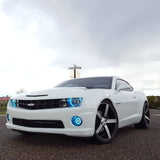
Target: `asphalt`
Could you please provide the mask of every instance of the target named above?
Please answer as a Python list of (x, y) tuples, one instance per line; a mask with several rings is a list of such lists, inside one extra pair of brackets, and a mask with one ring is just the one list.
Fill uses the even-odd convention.
[(6, 120), (4, 116), (0, 116), (0, 160), (160, 160), (160, 110), (151, 110), (151, 120), (150, 129), (146, 130), (140, 129), (135, 129), (133, 125), (119, 130), (117, 135), (112, 142), (113, 143), (100, 145), (94, 143), (91, 139), (70, 137), (61, 135), (41, 134), (32, 135), (28, 136), (21, 135), (20, 133), (9, 130), (5, 127)]

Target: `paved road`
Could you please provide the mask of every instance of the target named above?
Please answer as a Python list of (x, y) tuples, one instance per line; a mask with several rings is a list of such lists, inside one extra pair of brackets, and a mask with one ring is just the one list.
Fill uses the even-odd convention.
[(87, 139), (79, 138), (68, 137), (66, 136), (54, 135), (40, 134), (32, 136), (24, 136), (19, 133), (8, 130), (5, 126), (5, 118), (3, 117), (0, 118), (0, 160), (120, 160), (143, 160), (141, 159), (150, 160), (160, 160), (160, 110), (151, 110), (151, 125), (149, 130), (136, 129), (132, 126), (125, 128), (119, 130), (118, 134), (112, 142), (111, 144), (98, 145)]

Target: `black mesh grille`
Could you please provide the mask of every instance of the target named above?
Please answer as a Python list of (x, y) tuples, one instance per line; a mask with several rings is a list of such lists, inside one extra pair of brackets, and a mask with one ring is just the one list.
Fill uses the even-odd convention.
[(64, 128), (64, 125), (62, 121), (58, 120), (29, 120), (21, 119), (13, 118), (13, 124), (27, 127), (43, 128)]
[(66, 99), (48, 99), (46, 100), (17, 100), (17, 107), (23, 108), (26, 109), (34, 110), (39, 109), (44, 109), (59, 108), (68, 107), (67, 102), (66, 104)]

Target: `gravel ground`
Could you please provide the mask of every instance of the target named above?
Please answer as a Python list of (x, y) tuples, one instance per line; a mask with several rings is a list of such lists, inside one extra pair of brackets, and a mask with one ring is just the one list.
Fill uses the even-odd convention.
[(107, 160), (144, 160), (160, 160), (160, 110), (151, 110), (151, 125), (149, 130), (136, 129), (132, 126), (127, 127), (119, 130), (117, 135), (112, 142), (113, 143), (100, 145), (93, 143), (90, 139), (80, 138), (76, 138), (59, 135), (43, 134), (39, 134), (27, 136), (21, 135), (20, 133), (9, 130), (4, 126), (6, 121), (4, 116), (0, 116), (0, 160)]

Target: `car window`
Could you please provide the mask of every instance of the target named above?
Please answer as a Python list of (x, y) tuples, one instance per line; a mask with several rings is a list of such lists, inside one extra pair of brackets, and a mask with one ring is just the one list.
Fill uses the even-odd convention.
[(117, 79), (115, 87), (116, 91), (118, 87), (119, 88), (121, 85), (126, 86), (126, 88), (129, 88), (124, 90), (127, 91), (133, 91), (133, 89), (129, 83), (121, 79)]

